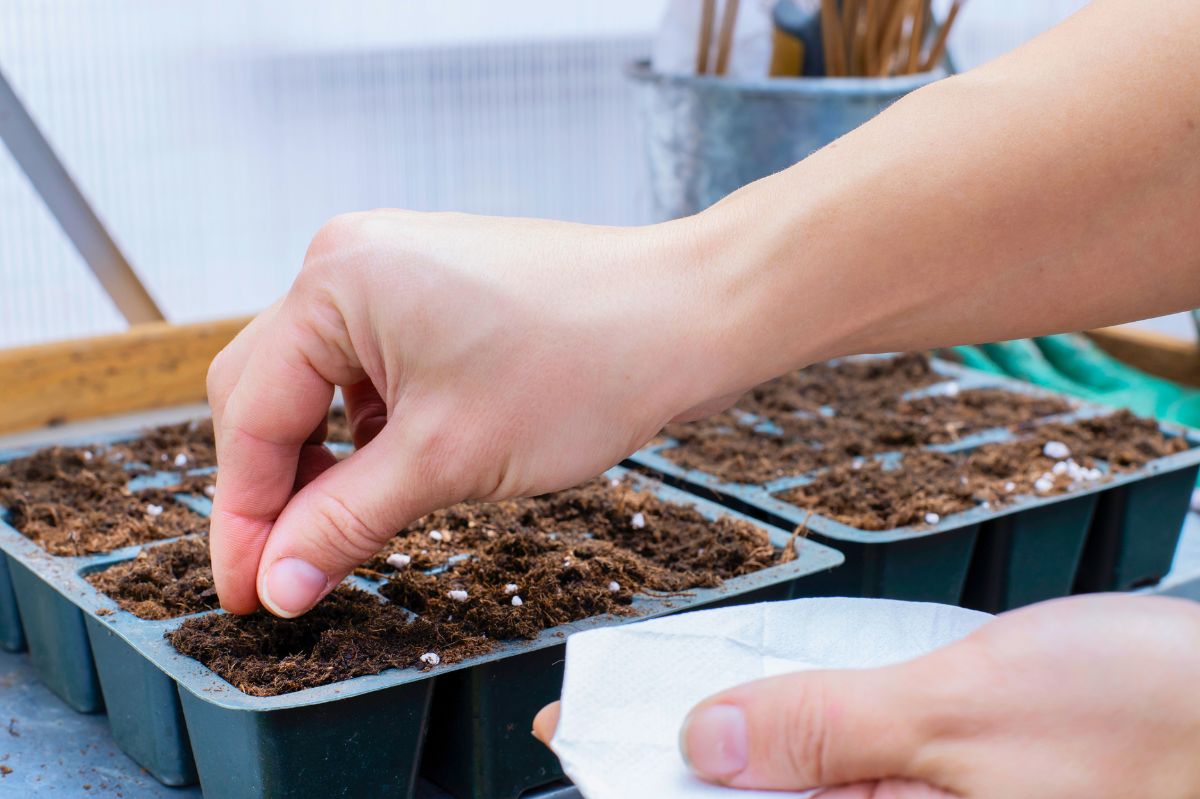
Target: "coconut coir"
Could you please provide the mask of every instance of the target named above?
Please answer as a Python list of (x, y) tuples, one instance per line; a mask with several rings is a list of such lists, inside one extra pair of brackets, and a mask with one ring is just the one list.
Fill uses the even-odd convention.
[(188, 538), (143, 549), (135, 558), (104, 570), (86, 575), (86, 580), (103, 593), (114, 599), (121, 608), (143, 619), (160, 620), (216, 608), (219, 604), (216, 594), (206, 538)]

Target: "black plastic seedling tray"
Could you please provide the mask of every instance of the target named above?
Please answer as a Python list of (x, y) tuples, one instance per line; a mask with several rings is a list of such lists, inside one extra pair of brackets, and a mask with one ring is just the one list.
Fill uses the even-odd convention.
[[(86, 582), (84, 575), (133, 558), (141, 549), (167, 544), (167, 540), (88, 557), (53, 557), (7, 524), (0, 523), (0, 549), (7, 557), (15, 592), (0, 596), (0, 615), (18, 608), (35, 668), (46, 684), (79, 711), (107, 710), (114, 739), (124, 751), (163, 783), (183, 786), (198, 779), (208, 797), (237, 799), (248, 797), (410, 796), (419, 770), (456, 796), (505, 799), (562, 777), (555, 759), (528, 734), (532, 717), (543, 704), (558, 697), (565, 639), (571, 632), (634, 620), (599, 616), (545, 631), (534, 640), (503, 643), (491, 653), (426, 672), (415, 669), (394, 670), (274, 697), (254, 697), (241, 692), (198, 662), (177, 653), (163, 636), (184, 620), (146, 621), (122, 610)], [(842, 563), (842, 554), (812, 541), (794, 540), (786, 532), (645, 477), (633, 475), (640, 490), (652, 491), (667, 501), (691, 505), (710, 518), (728, 515), (746, 519), (766, 531), (777, 548), (795, 547), (795, 560), (681, 596), (662, 598), (638, 595), (632, 604), (640, 619), (717, 605), (808, 595), (807, 580)], [(355, 576), (350, 582), (374, 594), (381, 583)], [(192, 506), (203, 512), (206, 502), (197, 499)], [(616, 468), (609, 477), (629, 474)]]
[[(1200, 440), (1194, 432), (1162, 424), (1166, 434), (1184, 436), (1192, 447), (1130, 472), (1114, 474), (1076, 491), (1048, 496), (1023, 496), (1000, 508), (977, 508), (942, 518), (937, 524), (873, 531), (856, 529), (783, 501), (778, 494), (813, 479), (811, 474), (756, 484), (729, 483), (702, 471), (682, 468), (663, 454), (678, 443), (670, 439), (638, 451), (627, 463), (660, 476), (671, 483), (774, 524), (789, 527), (804, 525), (812, 537), (844, 552), (847, 564), (807, 585), (827, 595), (881, 597), (958, 604), (994, 613), (1079, 591), (1127, 590), (1155, 583), (1169, 571), (1200, 463)], [(1041, 423), (1079, 418), (1113, 411), (1021, 383), (933, 358), (933, 368), (946, 379), (909, 395), (945, 392), (952, 383), (960, 389), (999, 388), (1029, 395), (1058, 396), (1074, 404), (1073, 412), (1043, 419)], [(996, 428), (979, 432), (950, 445), (931, 445), (928, 449), (958, 451), (1015, 438), (1016, 434)], [(902, 455), (890, 452), (876, 457), (900, 459)]]

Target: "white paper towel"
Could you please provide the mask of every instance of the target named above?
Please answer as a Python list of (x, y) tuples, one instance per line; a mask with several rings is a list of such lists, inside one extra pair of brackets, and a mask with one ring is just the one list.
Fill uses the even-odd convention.
[(568, 641), (561, 714), (552, 745), (566, 772), (587, 799), (778, 799), (810, 795), (805, 793), (737, 791), (704, 783), (691, 775), (678, 751), (678, 734), (684, 718), (695, 704), (716, 692), (754, 679), (809, 669), (874, 667), (905, 661), (962, 638), (992, 617), (988, 614), (942, 605), (866, 599), (818, 598), (716, 609), (575, 634)]

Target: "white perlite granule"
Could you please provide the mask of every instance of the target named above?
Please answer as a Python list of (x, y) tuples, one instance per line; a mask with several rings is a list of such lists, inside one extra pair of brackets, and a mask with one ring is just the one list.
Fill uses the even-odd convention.
[(511, 604), (515, 607), (519, 607), (523, 605), (523, 601), (520, 596), (514, 595), (511, 600)]
[(154, 518), (160, 515), (164, 512), (163, 506), (151, 503), (146, 505), (146, 514)]
[(468, 592), (460, 589), (455, 589), (448, 591), (448, 597), (453, 600), (459, 602), (465, 602), (469, 597)]
[(204, 488), (204, 493), (207, 497), (211, 498), (215, 498), (216, 489), (215, 485), (209, 485)]
[(435, 666), (440, 664), (441, 660), (440, 656), (438, 654), (431, 652), (427, 652), (420, 656), (420, 660), (424, 663), (431, 666)]
[(1062, 460), (1070, 457), (1071, 452), (1068, 446), (1064, 442), (1051, 440), (1045, 443), (1043, 450), (1043, 454), (1047, 457), (1058, 460)]
[(927, 524), (934, 525), (940, 522), (941, 516), (934, 512), (927, 512), (924, 516), (924, 520)]
[(636, 512), (631, 519), (631, 527), (634, 529), (642, 529), (645, 527), (646, 523), (644, 515), (640, 512)]
[(1040, 493), (1046, 493), (1050, 491), (1054, 488), (1053, 480), (1044, 476), (1035, 481), (1034, 488)]
[(1014, 491), (1016, 487), (1014, 482), (1009, 481), (1004, 484), (1004, 490), (1006, 493), (1010, 493)]
[(174, 462), (175, 467), (182, 467), (186, 465), (189, 461), (188, 457), (185, 453), (181, 452), (176, 455)]
[(433, 530), (429, 532), (429, 538), (434, 541), (443, 541), (444, 537), (443, 533), (438, 530)]
[(515, 594), (519, 589), (518, 585), (514, 583), (509, 583), (504, 586), (504, 592), (509, 595)]
[(615, 581), (611, 581), (607, 587), (610, 592), (614, 593), (619, 592), (620, 588), (620, 584)]
[(410, 565), (412, 559), (410, 555), (399, 553), (390, 554), (386, 559), (386, 564), (395, 569), (402, 569)]

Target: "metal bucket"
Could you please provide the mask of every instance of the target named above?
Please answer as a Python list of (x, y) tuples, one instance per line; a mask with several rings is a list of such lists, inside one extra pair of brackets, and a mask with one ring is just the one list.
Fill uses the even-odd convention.
[(867, 121), (900, 97), (947, 75), (944, 70), (890, 78), (774, 78), (748, 81), (709, 76), (657, 74), (645, 60), (629, 64), (625, 74), (638, 85), (656, 217), (665, 220), (699, 212), (742, 186), (790, 166)]

